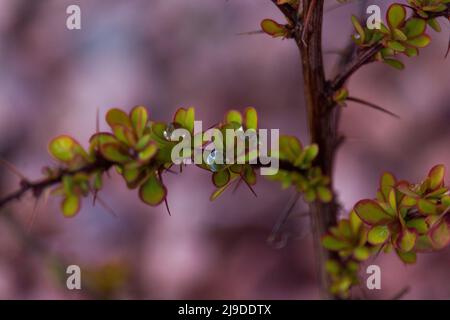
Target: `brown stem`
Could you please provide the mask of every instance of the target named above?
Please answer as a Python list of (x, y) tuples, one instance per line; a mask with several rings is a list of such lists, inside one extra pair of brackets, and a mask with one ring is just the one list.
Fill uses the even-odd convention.
[[(339, 108), (333, 108), (334, 103), (329, 98), (329, 88), (325, 77), (321, 44), (322, 38), (323, 0), (304, 0), (304, 8), (309, 8), (311, 4), (315, 5), (310, 14), (309, 20), (311, 33), (306, 32), (306, 36), (304, 40), (301, 33), (296, 35), (296, 41), (301, 53), (304, 84), (304, 91), (308, 116), (308, 124), (312, 143), (318, 144), (320, 152), (315, 164), (321, 168), (324, 174), (330, 177), (333, 190), (333, 165), (336, 147), (339, 141), (338, 130)], [(333, 257), (332, 253), (322, 247), (320, 238), (327, 232), (328, 228), (336, 224), (338, 207), (335, 196), (333, 201), (329, 203), (314, 202), (310, 206), (311, 216), (318, 274), (321, 285), (321, 296), (330, 299), (334, 297), (329, 293), (330, 280), (325, 269), (325, 261)], [(304, 9), (303, 20), (305, 20), (309, 10)]]
[[(0, 208), (15, 200), (20, 200), (24, 194), (30, 191), (32, 192), (34, 197), (38, 198), (46, 188), (47, 188), (60, 183), (65, 175), (74, 175), (82, 172), (88, 174), (92, 173), (98, 170), (106, 171), (115, 164), (101, 158), (100, 158), (95, 162), (94, 162), (75, 170), (60, 169), (58, 174), (56, 176), (31, 182), (24, 179), (21, 180), (21, 187), (0, 199)], [(280, 160), (279, 163), (279, 169), (285, 171), (298, 172), (305, 175), (307, 170), (301, 169), (286, 161)], [(255, 167), (260, 167), (267, 166), (269, 165), (256, 164)], [(94, 197), (95, 200), (96, 195)]]
[(334, 79), (331, 84), (331, 88), (334, 90), (340, 89), (353, 74), (359, 69), (366, 64), (372, 61), (374, 55), (378, 52), (383, 48), (383, 44), (378, 44), (373, 46), (363, 50), (363, 51), (359, 52), (355, 59), (352, 59)]
[(112, 165), (112, 163), (100, 159), (97, 162), (91, 163), (78, 169), (74, 170), (61, 169), (57, 175), (53, 177), (39, 180), (31, 182), (27, 180), (21, 180), (21, 187), (17, 190), (11, 193), (0, 199), (0, 209), (5, 205), (15, 200), (19, 200), (23, 195), (29, 191), (32, 191), (33, 194), (37, 199), (45, 189), (54, 185), (60, 183), (65, 175), (74, 175), (83, 172), (88, 174), (93, 172), (97, 170), (108, 170)]

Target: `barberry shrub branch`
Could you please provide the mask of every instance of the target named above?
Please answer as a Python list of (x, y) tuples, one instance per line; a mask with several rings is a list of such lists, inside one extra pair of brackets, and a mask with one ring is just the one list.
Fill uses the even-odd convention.
[[(119, 109), (110, 109), (106, 115), (106, 121), (110, 127), (111, 132), (96, 132), (91, 137), (86, 151), (76, 139), (67, 135), (61, 135), (51, 140), (48, 147), (49, 152), (58, 163), (56, 167), (43, 167), (44, 176), (41, 180), (32, 182), (22, 179), (21, 188), (0, 200), (0, 207), (12, 200), (19, 199), (26, 191), (31, 191), (35, 197), (39, 197), (46, 188), (53, 187), (50, 194), (61, 197), (61, 211), (67, 217), (72, 217), (79, 212), (82, 198), (91, 195), (95, 198), (102, 187), (105, 173), (113, 169), (121, 176), (129, 189), (138, 189), (140, 200), (153, 207), (167, 201), (168, 190), (163, 181), (163, 174), (177, 167), (181, 169), (185, 165), (183, 161), (175, 164), (171, 153), (179, 142), (171, 138), (175, 129), (184, 128), (191, 136), (190, 141), (201, 139), (201, 153), (207, 152), (206, 162), (200, 163), (196, 166), (211, 172), (213, 185), (216, 189), (209, 199), (214, 200), (231, 185), (242, 181), (251, 189), (256, 183), (256, 170), (264, 165), (260, 163), (250, 164), (248, 160), (254, 156), (248, 147), (243, 154), (234, 153), (235, 160), (228, 164), (224, 164), (216, 160), (217, 153), (227, 149), (226, 143), (220, 151), (213, 142), (213, 148), (206, 151), (204, 132), (194, 133), (195, 108), (181, 108), (176, 111), (172, 122), (168, 123), (150, 120), (146, 107), (137, 106), (128, 113)], [(329, 179), (323, 175), (320, 168), (311, 165), (318, 154), (317, 145), (303, 146), (299, 140), (292, 136), (280, 136), (279, 151), (271, 156), (278, 158), (280, 167), (277, 173), (269, 177), (273, 180), (280, 181), (284, 189), (292, 186), (304, 195), (305, 200), (310, 202), (318, 199), (325, 202), (331, 201), (332, 196), (328, 187)], [(247, 108), (243, 116), (240, 111), (232, 110), (227, 113), (223, 121), (215, 127), (225, 134), (225, 130), (230, 129), (236, 131), (251, 130), (258, 139), (258, 117), (255, 108)], [(183, 155), (184, 159), (174, 159), (192, 161), (196, 150), (194, 142)], [(245, 161), (237, 161), (239, 157), (243, 157)]]
[(381, 177), (378, 190), (374, 199), (364, 199), (356, 203), (348, 218), (340, 220), (337, 226), (330, 227), (329, 232), (321, 238), (324, 247), (339, 254), (340, 260), (328, 260), (326, 266), (333, 281), (331, 288), (332, 293), (343, 298), (349, 297), (351, 286), (359, 284), (358, 273), (360, 269), (360, 264), (380, 252), (388, 253), (394, 251), (405, 264), (415, 263), (419, 252), (432, 252), (445, 248), (450, 242), (450, 197), (449, 188), (444, 184), (445, 170), (444, 165), (435, 165), (422, 182), (418, 183), (412, 183), (405, 180), (397, 180), (393, 174), (386, 172)]
[[(285, 16), (287, 23), (281, 23), (269, 18), (262, 21), (261, 26), (263, 31), (274, 38), (291, 39), (295, 40), (300, 52), (302, 66), (303, 83), (311, 142), (318, 145), (320, 152), (315, 162), (330, 179), (330, 186), (333, 192), (333, 169), (336, 150), (345, 138), (338, 132), (341, 109), (349, 102), (356, 102), (398, 117), (394, 113), (374, 103), (350, 96), (346, 84), (353, 74), (369, 63), (380, 61), (400, 70), (404, 68), (403, 62), (398, 59), (400, 55), (411, 57), (417, 56), (421, 49), (429, 45), (431, 38), (427, 33), (428, 26), (438, 33), (442, 30), (438, 18), (450, 18), (450, 0), (409, 0), (405, 3), (394, 3), (387, 11), (385, 24), (381, 24), (380, 29), (371, 30), (364, 26), (357, 17), (353, 16), (351, 20), (356, 32), (352, 37), (353, 45), (342, 58), (339, 71), (335, 77), (326, 78), (322, 58), (322, 28), (324, 0), (271, 0)], [(370, 255), (371, 251), (365, 245), (363, 225), (354, 211), (346, 222), (337, 222), (339, 207), (337, 197), (333, 196), (332, 201), (325, 203), (315, 202), (310, 205), (311, 216), (318, 270), (323, 298), (348, 298), (351, 286), (357, 282), (358, 261)], [(331, 236), (322, 237), (332, 230), (337, 231), (340, 227), (354, 246), (343, 253), (342, 250), (330, 247)], [(398, 249), (397, 253), (405, 258), (412, 256), (409, 250)]]

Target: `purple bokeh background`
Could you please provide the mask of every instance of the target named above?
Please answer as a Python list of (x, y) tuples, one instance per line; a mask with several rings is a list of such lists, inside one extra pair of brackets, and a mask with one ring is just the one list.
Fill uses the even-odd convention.
[[(81, 0), (0, 0), (0, 157), (12, 163), (28, 178), (40, 178), (40, 168), (53, 163), (46, 151), (48, 140), (61, 133), (72, 135), (85, 146), (95, 127), (97, 108), (103, 116), (110, 107), (129, 109), (138, 104), (147, 105), (152, 119), (168, 121), (179, 106), (195, 106), (198, 118), (208, 127), (220, 120), (228, 109), (254, 106), (259, 112), (261, 128), (279, 128), (283, 134), (293, 134), (308, 142), (300, 65), (297, 47), (292, 41), (272, 39), (264, 35), (236, 35), (242, 32), (257, 30), (261, 19), (269, 17), (283, 22), (281, 15), (269, 0), (169, 0)], [(127, 190), (120, 178), (113, 172), (100, 196), (118, 215), (113, 217), (101, 205), (91, 206), (91, 200), (85, 200), (77, 217), (65, 220), (59, 212), (59, 199), (51, 198), (46, 203), (39, 201), (34, 222), (29, 230), (34, 203), (31, 196), (2, 210), (0, 217), (0, 298), (68, 298), (128, 298), (319, 299), (306, 205), (300, 203), (282, 233), (290, 237), (283, 247), (266, 242), (271, 230), (293, 196), (293, 190), (283, 191), (278, 184), (259, 178), (256, 198), (243, 185), (234, 195), (230, 190), (212, 204), (207, 198), (214, 189), (206, 172), (191, 166), (180, 175), (165, 175), (172, 216), (162, 206), (154, 208), (141, 204), (135, 191)], [(434, 41), (415, 58), (405, 59), (406, 68), (402, 73), (379, 63), (366, 66), (353, 77), (349, 85), (352, 95), (377, 103), (401, 115), (398, 120), (359, 105), (349, 104), (343, 113), (341, 130), (348, 137), (337, 158), (335, 179), (341, 202), (347, 209), (360, 199), (374, 196), (382, 170), (394, 172), (398, 178), (421, 180), (433, 164), (442, 163), (450, 168), (450, 59), (444, 59), (448, 41), (448, 21), (443, 21), (441, 34), (429, 31)], [(382, 267), (382, 290), (364, 293), (372, 299), (388, 299), (407, 286), (411, 290), (403, 297), (414, 299), (450, 299), (450, 251), (446, 250), (430, 255), (420, 255), (416, 266), (404, 266), (394, 255), (380, 256), (374, 262)], [(336, 51), (345, 48), (352, 31), (349, 15), (361, 12), (359, 2), (326, 12), (323, 41), (327, 74), (332, 76), (338, 57)], [(80, 265), (83, 277), (83, 290), (77, 292), (66, 290), (64, 268), (70, 264)], [(82, 8), (82, 31), (66, 30), (66, 6), (77, 3)], [(18, 188), (18, 178), (2, 167), (0, 171), (0, 195)], [(379, 4), (384, 12), (391, 1), (373, 1), (369, 4)], [(334, 8), (336, 1), (326, 0), (326, 8)], [(102, 118), (101, 129), (107, 128)]]

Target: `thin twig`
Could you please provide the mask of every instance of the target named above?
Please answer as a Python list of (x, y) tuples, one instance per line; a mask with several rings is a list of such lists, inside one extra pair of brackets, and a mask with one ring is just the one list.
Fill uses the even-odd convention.
[(404, 296), (410, 291), (410, 288), (411, 287), (407, 286), (401, 290), (390, 299), (393, 300), (399, 300)]
[(382, 112), (391, 116), (395, 118), (400, 119), (400, 116), (382, 107), (370, 102), (354, 97), (349, 97), (345, 100), (357, 103), (371, 108)]
[(383, 48), (383, 44), (377, 44), (373, 46), (366, 49), (358, 54), (356, 58), (350, 61), (336, 77), (332, 80), (331, 86), (333, 90), (337, 90), (341, 88), (346, 82), (358, 69), (372, 61), (374, 55), (378, 52)]
[(276, 235), (278, 234), (282, 227), (287, 221), (292, 212), (300, 197), (300, 193), (296, 192), (290, 201), (290, 203), (286, 209), (280, 216), (278, 220), (274, 226), (267, 240), (269, 243), (273, 243), (276, 239)]
[(22, 180), (26, 180), (25, 176), (12, 164), (6, 160), (0, 158), (0, 164), (2, 164), (4, 166), (14, 174), (20, 178)]
[(23, 195), (29, 191), (31, 191), (36, 198), (39, 197), (44, 190), (53, 185), (60, 183), (65, 175), (74, 175), (81, 172), (88, 173), (101, 169), (102, 170), (108, 170), (113, 164), (100, 159), (99, 161), (92, 163), (78, 169), (74, 170), (60, 169), (58, 175), (52, 177), (39, 180), (32, 182), (25, 180), (21, 180), (21, 187), (17, 190), (11, 193), (0, 199), (0, 208), (1, 208), (8, 203), (14, 200), (19, 200)]

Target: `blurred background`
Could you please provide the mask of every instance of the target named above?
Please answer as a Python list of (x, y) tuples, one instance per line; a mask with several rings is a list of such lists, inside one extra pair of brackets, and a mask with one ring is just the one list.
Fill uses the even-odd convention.
[[(261, 128), (281, 128), (281, 133), (295, 135), (308, 142), (298, 51), (293, 41), (273, 39), (265, 35), (237, 35), (243, 32), (258, 30), (261, 19), (270, 18), (283, 22), (281, 15), (269, 0), (169, 0), (82, 0), (0, 0), (0, 157), (12, 163), (29, 179), (39, 179), (42, 167), (53, 163), (47, 152), (47, 142), (61, 132), (73, 136), (85, 146), (95, 127), (96, 110), (100, 110), (102, 130), (107, 129), (103, 116), (110, 107), (129, 109), (138, 104), (148, 106), (152, 119), (168, 121), (178, 107), (195, 106), (198, 118), (208, 126), (220, 121), (227, 109), (254, 106), (259, 112)], [(33, 221), (34, 200), (30, 195), (2, 209), (0, 217), (0, 299), (46, 299), (136, 298), (143, 299), (319, 299), (309, 222), (305, 205), (299, 202), (287, 223), (280, 228), (275, 241), (269, 241), (272, 230), (294, 196), (293, 190), (282, 191), (278, 184), (260, 178), (256, 186), (257, 198), (243, 185), (234, 195), (230, 190), (212, 204), (208, 198), (213, 189), (208, 172), (190, 166), (181, 175), (165, 175), (172, 217), (168, 215), (163, 205), (154, 209), (139, 202), (136, 191), (127, 190), (120, 178), (113, 172), (100, 196), (118, 216), (98, 204), (94, 206), (86, 199), (77, 217), (68, 220), (60, 214), (58, 197), (38, 202)], [(360, 198), (374, 197), (382, 170), (394, 172), (398, 178), (420, 181), (434, 164), (442, 163), (450, 167), (450, 58), (444, 59), (448, 41), (448, 21), (443, 21), (443, 31), (439, 34), (429, 30), (433, 43), (416, 58), (403, 59), (407, 68), (401, 72), (379, 63), (366, 66), (355, 75), (349, 84), (351, 95), (379, 104), (399, 114), (401, 121), (359, 105), (349, 104), (343, 112), (341, 130), (348, 139), (338, 153), (335, 180), (340, 199), (347, 210)], [(355, 297), (390, 298), (405, 288), (410, 288), (404, 299), (450, 299), (450, 253), (448, 249), (431, 255), (421, 254), (416, 265), (406, 267), (393, 255), (380, 255), (374, 262), (382, 267), (382, 291), (371, 291), (356, 288)], [(328, 75), (332, 75), (341, 50), (348, 44), (352, 30), (350, 14), (361, 14), (361, 0), (336, 8), (337, 1), (327, 0), (323, 44)], [(80, 265), (82, 271), (83, 291), (69, 291), (65, 284), (65, 268), (72, 264)], [(82, 12), (82, 30), (70, 31), (66, 28), (66, 7), (72, 4), (80, 5)], [(0, 196), (19, 188), (19, 179), (7, 169), (0, 167)], [(369, 4), (379, 4), (384, 12), (391, 1), (371, 0)], [(361, 275), (364, 284), (367, 276), (363, 270)]]

